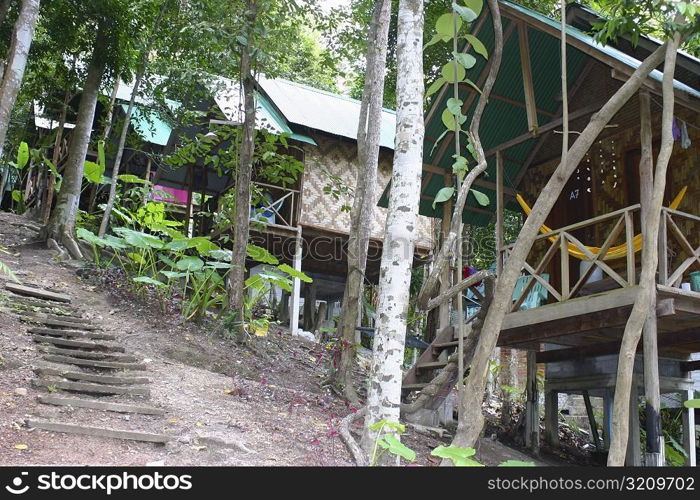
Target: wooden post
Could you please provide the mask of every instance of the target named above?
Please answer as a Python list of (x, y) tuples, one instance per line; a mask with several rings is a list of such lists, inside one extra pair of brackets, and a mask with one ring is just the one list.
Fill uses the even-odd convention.
[(314, 322), (315, 324), (316, 300), (316, 295), (317, 285), (315, 281), (311, 283), (305, 283), (304, 288), (304, 317), (303, 326), (304, 330), (313, 332)]
[(537, 374), (536, 351), (530, 349), (527, 354), (527, 373), (526, 388), (527, 394), (525, 424), (525, 445), (535, 453), (539, 453), (539, 399), (537, 387)]
[(590, 426), (591, 433), (596, 450), (601, 451), (602, 447), (598, 433), (598, 429), (590, 398), (589, 392), (585, 389), (582, 393)]
[[(299, 320), (300, 292), (301, 286), (299, 278), (293, 278), (292, 293), (290, 299), (290, 314), (289, 327), (291, 332), (294, 333), (299, 330)], [(296, 239), (295, 240), (295, 247), (293, 261), (293, 268), (298, 271), (301, 271), (302, 249), (302, 227), (299, 225)]]
[[(660, 391), (658, 357), (656, 303), (656, 294), (654, 294), (649, 314), (646, 319), (643, 330), (644, 376), (646, 423), (646, 436), (647, 452), (645, 461), (647, 465), (663, 466), (661, 437), (660, 402)], [(639, 95), (640, 109), (640, 140), (642, 153), (639, 166), (640, 184), (640, 196), (642, 225), (644, 229), (648, 215), (648, 208), (651, 202), (653, 183), (652, 132), (650, 97), (647, 91), (641, 91)], [(660, 280), (665, 284), (666, 279), (662, 270), (666, 268), (665, 238), (666, 232), (664, 223), (660, 229), (659, 247)], [(626, 226), (629, 240), (630, 223), (626, 222)], [(634, 277), (628, 276), (628, 280), (633, 285)], [(633, 275), (635, 266), (631, 266)], [(662, 214), (662, 220), (666, 215)], [(628, 263), (628, 275), (630, 272)]]
[(545, 414), (544, 418), (545, 422), (545, 438), (548, 444), (553, 448), (558, 448), (560, 444), (558, 432), (559, 421), (558, 398), (558, 391), (548, 390), (545, 394)]
[[(150, 182), (151, 173), (152, 165), (152, 157), (148, 156), (147, 160), (145, 176), (145, 181)], [(144, 185), (142, 205), (145, 206), (148, 202), (148, 194), (150, 191), (150, 186), (148, 183)]]
[(527, 25), (521, 21), (518, 24), (518, 31), (520, 55), (521, 66), (524, 89), (524, 94), (528, 125), (529, 132), (536, 137), (538, 130), (538, 124), (537, 113), (534, 89), (528, 38), (527, 31)]
[(611, 388), (606, 388), (604, 394), (604, 411), (603, 434), (603, 444), (605, 449), (609, 449), (610, 443), (610, 438), (612, 430), (612, 422), (613, 400), (613, 392)]
[[(683, 445), (688, 455), (686, 458), (686, 465), (693, 467), (697, 466), (696, 457), (696, 453), (695, 424), (695, 409), (691, 408), (683, 408)], [(688, 391), (683, 391), (682, 396), (683, 402), (694, 398), (694, 390), (686, 390)]]
[(501, 151), (496, 152), (496, 226), (495, 230), (496, 248), (496, 272), (497, 276), (501, 275), (503, 267), (503, 258), (502, 251), (504, 244), (504, 221), (503, 176), (503, 156)]
[(633, 377), (630, 395), (629, 424), (629, 432), (627, 448), (627, 453), (625, 463), (626, 466), (641, 466), (641, 460), (640, 425), (638, 403), (638, 381), (636, 376)]

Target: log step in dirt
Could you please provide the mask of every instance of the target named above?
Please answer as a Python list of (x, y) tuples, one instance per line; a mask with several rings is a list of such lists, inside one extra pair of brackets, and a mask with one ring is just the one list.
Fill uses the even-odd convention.
[(125, 352), (125, 348), (116, 344), (110, 344), (90, 341), (88, 340), (81, 340), (67, 339), (59, 337), (37, 335), (33, 334), (33, 340), (38, 343), (47, 343), (62, 346), (78, 348), (99, 350), (109, 352)]
[(68, 329), (58, 329), (34, 327), (27, 330), (30, 333), (60, 337), (81, 338), (93, 340), (115, 340), (117, 339), (116, 335), (93, 332)]
[(87, 351), (79, 349), (62, 349), (52, 345), (50, 346), (39, 346), (40, 350), (44, 353), (77, 357), (82, 359), (127, 362), (138, 362), (140, 358), (132, 355), (127, 355), (107, 352), (93, 351)]
[(118, 395), (141, 396), (150, 396), (150, 389), (146, 387), (114, 386), (99, 384), (68, 381), (58, 381), (33, 379), (32, 382), (35, 386), (81, 392), (89, 393)]
[(67, 323), (71, 323), (77, 328), (93, 325), (94, 321), (89, 319), (70, 315), (59, 315), (48, 313), (23, 312), (22, 315), (32, 321), (59, 321)]
[(46, 355), (43, 359), (51, 362), (62, 363), (95, 368), (99, 368), (118, 369), (143, 371), (147, 370), (146, 364), (112, 362), (105, 361), (87, 360), (68, 356), (56, 355)]
[(7, 282), (5, 284), (5, 288), (10, 291), (18, 294), (48, 300), (65, 303), (71, 303), (71, 297), (65, 294), (50, 291), (34, 287), (31, 287), (14, 283)]
[(59, 376), (67, 379), (92, 382), (106, 384), (122, 385), (139, 384), (147, 384), (151, 382), (147, 377), (131, 376), (126, 376), (106, 375), (81, 372), (44, 367), (37, 367), (33, 369), (37, 375), (44, 376)]
[(80, 434), (92, 436), (141, 441), (159, 443), (165, 444), (173, 438), (168, 435), (138, 432), (87, 426), (71, 424), (59, 422), (28, 420), (25, 423), (30, 427), (50, 431)]
[(159, 408), (138, 405), (119, 403), (107, 402), (77, 398), (63, 397), (51, 395), (39, 395), (37, 398), (40, 403), (59, 406), (68, 406), (78, 408), (85, 408), (115, 412), (122, 413), (131, 413), (151, 415), (164, 415), (165, 411)]
[(15, 293), (7, 293), (3, 294), (0, 294), (0, 302), (5, 301), (18, 305), (37, 308), (48, 309), (54, 311), (66, 311), (66, 313), (73, 313), (77, 311), (77, 309), (67, 303), (59, 303), (26, 297), (14, 294)]
[(51, 319), (43, 317), (35, 317), (27, 315), (21, 315), (20, 319), (27, 322), (44, 324), (44, 325), (76, 329), (77, 328), (85, 330), (95, 330), (99, 328), (91, 324), (75, 323), (75, 322), (60, 320)]

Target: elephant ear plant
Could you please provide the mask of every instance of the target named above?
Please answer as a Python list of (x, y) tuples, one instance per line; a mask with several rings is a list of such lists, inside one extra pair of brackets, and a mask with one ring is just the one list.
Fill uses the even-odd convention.
[[(209, 310), (222, 310), (227, 304), (225, 278), (230, 269), (231, 251), (222, 249), (205, 236), (189, 237), (175, 229), (181, 223), (166, 219), (163, 204), (149, 203), (134, 213), (118, 208), (114, 211), (133, 227), (113, 227), (114, 235), (106, 235), (101, 238), (85, 228), (78, 228), (77, 236), (92, 247), (95, 265), (116, 265), (130, 278), (133, 290), (142, 296), (148, 289), (155, 290), (164, 311), (166, 301), (179, 300), (179, 312), (188, 320), (201, 319)], [(261, 335), (265, 334), (269, 325), (269, 317), (256, 318), (253, 313), (254, 309), (274, 287), (292, 292), (292, 278), (297, 278), (310, 283), (312, 278), (286, 264), (282, 264), (264, 248), (248, 244), (247, 255), (251, 260), (264, 264), (262, 271), (245, 280), (246, 300), (243, 319), (234, 319), (239, 325), (242, 320), (246, 332)], [(111, 259), (105, 263), (102, 258), (103, 252), (111, 255)]]

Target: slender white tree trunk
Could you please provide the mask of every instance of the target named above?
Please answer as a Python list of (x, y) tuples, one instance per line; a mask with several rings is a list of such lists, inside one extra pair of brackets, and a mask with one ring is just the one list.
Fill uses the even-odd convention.
[(13, 31), (6, 68), (3, 77), (0, 93), (0, 156), (2, 156), (4, 144), (12, 112), (23, 78), (40, 8), (40, 0), (23, 0), (20, 12)]
[(369, 426), (381, 420), (398, 422), (399, 418), (403, 363), (412, 261), (417, 230), (424, 134), (423, 107), (424, 86), (423, 81), (422, 43), (423, 39), (423, 0), (401, 0), (399, 5), (397, 47), (397, 118), (392, 180), (381, 263), (376, 330), (373, 345), (373, 358), (368, 390), (367, 411), (362, 447), (368, 454), (376, 437), (374, 432), (369, 430)]
[(343, 342), (340, 364), (335, 380), (343, 387), (345, 397), (355, 405), (358, 401), (351, 377), (354, 355), (355, 331), (363, 286), (372, 215), (376, 201), (376, 185), (382, 113), (388, 35), (391, 10), (391, 0), (377, 0), (368, 41), (365, 81), (358, 128), (358, 159), (359, 167), (357, 172), (348, 243), (348, 274), (343, 299), (343, 305), (338, 334)]
[(674, 103), (673, 81), (677, 52), (681, 37), (677, 33), (672, 40), (667, 42), (664, 66), (661, 143), (654, 178), (651, 202), (647, 212), (643, 235), (641, 270), (639, 290), (625, 328), (619, 354), (613, 410), (611, 439), (608, 460), (608, 466), (624, 466), (629, 433), (629, 411), (638, 411), (635, 401), (630, 402), (630, 396), (636, 350), (644, 325), (656, 298), (656, 273), (658, 266), (658, 247), (661, 212), (666, 184), (666, 174), (674, 142), (672, 130)]

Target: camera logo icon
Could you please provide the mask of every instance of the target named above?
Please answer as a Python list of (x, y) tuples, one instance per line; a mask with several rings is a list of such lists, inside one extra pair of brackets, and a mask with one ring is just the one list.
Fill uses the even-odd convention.
[(29, 484), (22, 487), (23, 481), (23, 476), (28, 476), (28, 472), (21, 472), (21, 476), (15, 477), (12, 481), (12, 485), (5, 486), (6, 490), (10, 493), (17, 495), (23, 494), (29, 490)]

